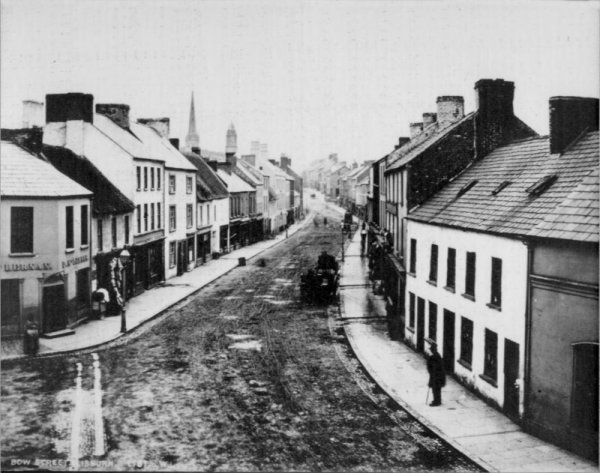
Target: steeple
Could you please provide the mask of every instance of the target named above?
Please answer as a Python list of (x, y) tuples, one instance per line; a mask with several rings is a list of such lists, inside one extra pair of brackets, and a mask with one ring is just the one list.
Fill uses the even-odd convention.
[(186, 137), (186, 145), (187, 149), (191, 150), (194, 148), (200, 148), (199, 140), (199, 136), (196, 129), (195, 111), (194, 100), (194, 96), (192, 91), (190, 112), (188, 133)]
[(226, 139), (226, 155), (235, 155), (237, 151), (237, 134), (234, 126), (232, 122), (227, 132)]

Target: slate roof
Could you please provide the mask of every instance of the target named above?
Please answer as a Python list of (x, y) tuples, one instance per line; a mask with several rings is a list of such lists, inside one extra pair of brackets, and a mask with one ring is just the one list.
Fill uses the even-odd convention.
[(599, 242), (599, 169), (597, 168), (590, 172), (562, 203), (546, 216), (544, 220), (529, 232), (529, 236), (580, 241)]
[(164, 138), (156, 131), (152, 127), (138, 123), (130, 124), (131, 130), (145, 146), (151, 156), (163, 160), (166, 168), (188, 171), (196, 171), (195, 166), (190, 163), (181, 153), (178, 149), (173, 146), (168, 140)]
[(225, 185), (221, 179), (217, 175), (206, 161), (197, 154), (190, 152), (183, 152), (183, 154), (197, 169), (196, 177), (197, 187), (197, 196), (199, 200), (203, 202), (215, 199), (227, 198), (229, 194)]
[(80, 196), (91, 197), (92, 192), (68, 177), (55, 168), (49, 163), (27, 151), (23, 148), (13, 143), (6, 141), (0, 141), (0, 196), (5, 197), (54, 197), (58, 198)]
[(67, 148), (61, 147), (44, 145), (42, 149), (43, 155), (55, 168), (83, 186), (91, 190), (93, 193), (92, 211), (94, 215), (99, 215), (124, 214), (132, 212), (135, 208), (134, 203), (130, 200), (115, 186), (111, 182), (93, 163), (86, 158), (77, 155)]
[(263, 181), (263, 175), (260, 171), (250, 164), (238, 158), (236, 167), (248, 178), (250, 184), (256, 186), (262, 185)]
[(401, 168), (424, 151), (453, 130), (465, 123), (473, 120), (475, 116), (475, 112), (471, 112), (456, 122), (442, 128), (439, 122), (434, 122), (416, 136), (410, 139), (406, 144), (395, 150), (388, 155), (388, 164), (385, 172), (392, 170)]
[(224, 170), (218, 168), (217, 174), (225, 183), (229, 192), (229, 193), (248, 192), (255, 192), (255, 189), (248, 184), (244, 181), (238, 176), (234, 173), (229, 174)]
[[(563, 153), (549, 155), (549, 137), (539, 137), (518, 141), (496, 149), (488, 155), (471, 165), (440, 191), (412, 212), (407, 218), (427, 223), (514, 236), (545, 236), (557, 238), (559, 234), (570, 239), (598, 241), (597, 176), (599, 153), (599, 133), (595, 131), (586, 134)], [(556, 175), (557, 179), (551, 186), (539, 195), (532, 195), (526, 191), (546, 176)], [(496, 194), (491, 193), (504, 181), (512, 182)], [(459, 191), (476, 180), (475, 185), (459, 197)], [(593, 188), (594, 172), (596, 176), (595, 192)], [(595, 206), (595, 210), (588, 210), (589, 206)], [(595, 198), (595, 204), (589, 203)]]

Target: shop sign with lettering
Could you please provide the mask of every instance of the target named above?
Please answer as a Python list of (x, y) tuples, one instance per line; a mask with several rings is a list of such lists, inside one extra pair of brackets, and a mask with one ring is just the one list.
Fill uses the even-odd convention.
[(62, 268), (64, 269), (68, 267), (77, 265), (88, 261), (88, 256), (89, 255), (85, 254), (84, 255), (67, 260), (62, 262)]
[(51, 263), (14, 263), (12, 264), (4, 264), (3, 268), (5, 272), (33, 271), (48, 271), (53, 269)]

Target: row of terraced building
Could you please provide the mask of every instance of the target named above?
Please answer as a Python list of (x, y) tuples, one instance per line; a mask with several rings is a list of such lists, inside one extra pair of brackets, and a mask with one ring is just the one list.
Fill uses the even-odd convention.
[(370, 226), (370, 244), (382, 248), (374, 253), (386, 300), (391, 336), (424, 353), (428, 342), (436, 342), (443, 357), (446, 371), (533, 433), (596, 460), (598, 453), (598, 179), (599, 159), (598, 98), (552, 97), (549, 101), (549, 136), (541, 136), (516, 116), (513, 109), (514, 82), (484, 79), (475, 84), (476, 110), (465, 114), (463, 96), (437, 96), (435, 112), (423, 113), (422, 120), (409, 124), (410, 136), (400, 138), (393, 150), (374, 161), (370, 168), (367, 215)]

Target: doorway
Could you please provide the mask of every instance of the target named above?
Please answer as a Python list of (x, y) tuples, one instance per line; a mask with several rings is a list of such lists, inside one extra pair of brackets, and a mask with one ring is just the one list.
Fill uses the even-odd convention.
[(417, 298), (417, 336), (416, 347), (418, 351), (424, 351), (424, 341), (425, 319), (425, 301), (421, 298)]
[(65, 329), (67, 326), (67, 319), (65, 307), (65, 287), (64, 283), (60, 283), (53, 285), (43, 287), (43, 300), (42, 304), (43, 312), (43, 325), (42, 329), (43, 333), (53, 332)]
[(505, 339), (504, 358), (504, 409), (508, 417), (517, 418), (519, 413), (519, 386), (515, 383), (519, 377), (519, 360), (520, 356), (519, 351), (519, 344), (516, 343), (508, 339)]
[(187, 257), (186, 240), (177, 242), (177, 276), (181, 276), (185, 272), (187, 264)]
[(454, 373), (455, 355), (455, 314), (448, 310), (444, 309), (443, 336), (443, 356), (444, 368), (446, 373)]
[(21, 326), (21, 281), (18, 279), (6, 279), (1, 281), (0, 294), (1, 298), (0, 305), (1, 333), (3, 337), (19, 335), (22, 333)]

